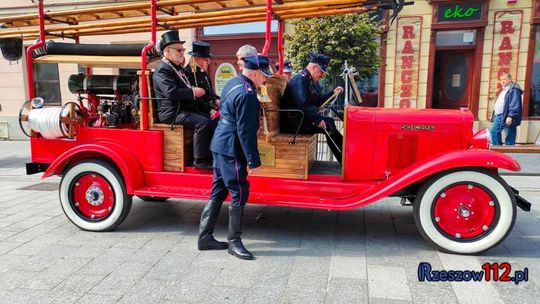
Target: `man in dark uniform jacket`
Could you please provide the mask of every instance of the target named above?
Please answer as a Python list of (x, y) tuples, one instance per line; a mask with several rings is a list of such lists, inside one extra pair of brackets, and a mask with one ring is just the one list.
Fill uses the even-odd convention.
[[(321, 115), (319, 112), (319, 108), (333, 93), (323, 94), (321, 89), (317, 82), (326, 72), (330, 60), (327, 56), (320, 54), (311, 54), (310, 58), (310, 62), (306, 68), (291, 78), (288, 82), (281, 104), (283, 109), (298, 109), (304, 112), (304, 121), (301, 127), (301, 133), (306, 134), (325, 133), (328, 145), (337, 160), (341, 163), (342, 159), (342, 153), (343, 137), (337, 129), (333, 118)], [(295, 133), (300, 119), (297, 113), (286, 113), (281, 116), (281, 130), (285, 133)], [(334, 88), (334, 93), (341, 93), (344, 89), (341, 87)]]
[(213, 56), (210, 52), (210, 44), (203, 41), (194, 41), (192, 44), (192, 50), (188, 54), (192, 56), (190, 63), (186, 66), (184, 70), (191, 85), (205, 89), (205, 95), (197, 99), (197, 110), (211, 118), (213, 120), (219, 117), (219, 111), (218, 113), (220, 97), (215, 94), (210, 76), (208, 74), (208, 70), (210, 63), (210, 61)]
[[(228, 248), (228, 252), (238, 258), (252, 260), (253, 256), (243, 245), (240, 237), (243, 213), (249, 194), (249, 183), (247, 179), (247, 165), (252, 170), (261, 165), (257, 144), (257, 133), (259, 126), (259, 116), (260, 106), (256, 91), (266, 80), (270, 74), (268, 60), (265, 56), (256, 55), (243, 58), (245, 64), (241, 74), (231, 79), (225, 86), (222, 93), (222, 100), (220, 110), (221, 116), (211, 144), (214, 160), (214, 175), (211, 196), (201, 215), (198, 244), (199, 250), (223, 249)], [(232, 194), (229, 209), (229, 225), (228, 244), (214, 239), (213, 233), (217, 217), (220, 209), (229, 192)]]
[(179, 38), (178, 31), (174, 30), (162, 34), (160, 49), (163, 54), (162, 60), (153, 75), (153, 84), (155, 96), (158, 102), (158, 119), (163, 123), (184, 125), (186, 127), (194, 130), (194, 155), (195, 159), (194, 166), (201, 169), (212, 169), (211, 153), (209, 148), (212, 134), (211, 122), (209, 118), (197, 112), (196, 99), (204, 96), (206, 92), (203, 88), (191, 86), (183, 70), (183, 66), (185, 62), (183, 43)]

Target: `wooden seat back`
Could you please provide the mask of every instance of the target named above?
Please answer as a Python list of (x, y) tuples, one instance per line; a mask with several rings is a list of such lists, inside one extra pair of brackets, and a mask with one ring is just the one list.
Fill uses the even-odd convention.
[(280, 102), (285, 90), (287, 83), (287, 77), (276, 74), (266, 79), (266, 95), (268, 96), (268, 100), (261, 100), (261, 107), (264, 114), (260, 120), (260, 125), (258, 135), (259, 139), (263, 139), (269, 142), (273, 136), (279, 134), (280, 130), (280, 113), (275, 110), (280, 110)]
[[(193, 130), (185, 128), (181, 125), (175, 125), (165, 124), (159, 123), (157, 112), (157, 104), (153, 99), (152, 72), (148, 70), (145, 74), (147, 78), (149, 100), (148, 101), (148, 122), (149, 130), (153, 130), (162, 131), (164, 135), (164, 141), (163, 145), (164, 149), (163, 154), (163, 171), (172, 172), (183, 172), (186, 164), (191, 164), (193, 161)], [(142, 77), (142, 73), (138, 72), (139, 77)], [(138, 82), (142, 85), (142, 80)]]

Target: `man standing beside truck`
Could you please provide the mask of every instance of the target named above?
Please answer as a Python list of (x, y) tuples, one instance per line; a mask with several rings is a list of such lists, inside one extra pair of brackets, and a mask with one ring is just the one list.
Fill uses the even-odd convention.
[[(198, 243), (198, 250), (216, 250), (228, 248), (229, 253), (241, 259), (252, 260), (255, 256), (244, 247), (240, 237), (244, 208), (249, 196), (249, 183), (247, 179), (247, 166), (252, 170), (261, 165), (257, 143), (257, 134), (259, 126), (259, 119), (260, 105), (257, 96), (257, 90), (266, 80), (270, 75), (268, 57), (256, 55), (243, 58), (244, 66), (241, 74), (233, 78), (225, 85), (222, 95), (220, 118), (211, 146), (214, 160), (214, 173), (210, 198), (201, 215)], [(229, 207), (229, 225), (228, 244), (224, 242), (219, 242), (213, 237), (213, 233), (217, 218), (223, 202), (227, 197), (230, 191), (231, 199)]]

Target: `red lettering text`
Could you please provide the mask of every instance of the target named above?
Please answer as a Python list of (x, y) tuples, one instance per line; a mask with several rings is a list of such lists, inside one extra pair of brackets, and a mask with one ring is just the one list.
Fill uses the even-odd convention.
[(401, 82), (405, 84), (411, 83), (412, 77), (412, 71), (410, 70), (403, 70), (401, 74)]
[(400, 97), (411, 97), (412, 95), (412, 91), (411, 93), (412, 87), (412, 85), (408, 84), (403, 84), (402, 83), (401, 88), (402, 93), (401, 91)]
[(401, 99), (400, 102), (400, 108), (410, 108), (410, 99)]
[(413, 65), (414, 57), (412, 56), (402, 56), (402, 64), (401, 68), (404, 69), (412, 69)]
[(414, 39), (415, 37), (414, 31), (414, 27), (410, 25), (406, 26), (403, 26), (403, 32), (404, 30), (403, 39)]
[(511, 42), (510, 37), (506, 36), (507, 37), (504, 37), (499, 48), (499, 50), (512, 50), (513, 48)]
[(508, 66), (512, 60), (512, 54), (511, 52), (507, 52), (505, 53), (499, 53), (499, 60), (498, 64), (501, 66)]
[(412, 46), (412, 42), (409, 40), (408, 42), (407, 40), (402, 51), (403, 54), (413, 54), (414, 52), (414, 50)]
[(501, 21), (501, 30), (500, 34), (511, 34), (515, 32), (515, 30), (513, 27), (513, 21)]

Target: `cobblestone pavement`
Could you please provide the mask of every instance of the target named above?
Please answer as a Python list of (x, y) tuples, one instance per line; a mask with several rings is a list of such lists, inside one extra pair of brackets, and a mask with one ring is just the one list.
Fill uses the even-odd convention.
[[(258, 257), (256, 261), (243, 261), (228, 255), (225, 251), (201, 252), (196, 250), (198, 221), (203, 204), (191, 201), (172, 200), (162, 203), (147, 203), (135, 198), (132, 210), (126, 221), (115, 232), (95, 233), (81, 231), (69, 222), (60, 208), (57, 191), (58, 177), (42, 180), (37, 176), (26, 176), (22, 165), (29, 160), (29, 142), (0, 142), (0, 303), (537, 303), (540, 296), (540, 177), (522, 176), (505, 176), (508, 181), (522, 191), (523, 195), (534, 203), (532, 212), (528, 213), (519, 210), (514, 230), (502, 244), (480, 256), (464, 256), (439, 253), (423, 240), (413, 223), (412, 208), (400, 206), (398, 199), (386, 199), (360, 210), (349, 212), (334, 212), (248, 205), (244, 228), (245, 245)], [(430, 262), (434, 270), (481, 270), (481, 264), (488, 262), (509, 262), (515, 270), (529, 268), (529, 281), (516, 285), (512, 283), (488, 282), (419, 282), (417, 274), (419, 262)], [(224, 206), (220, 216), (216, 237), (224, 240), (226, 228), (226, 210)], [(30, 188), (39, 190), (20, 190), (38, 184)]]

